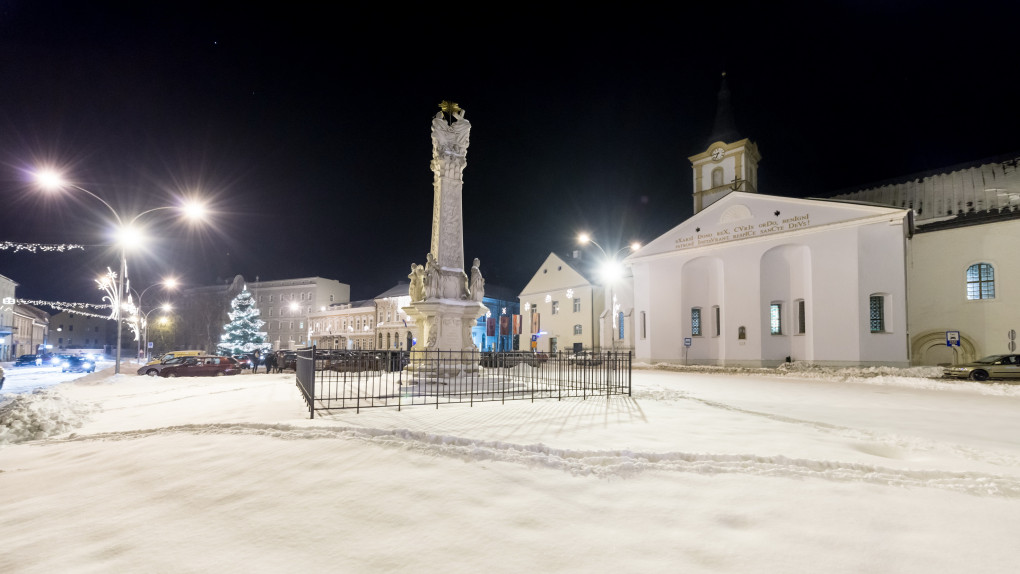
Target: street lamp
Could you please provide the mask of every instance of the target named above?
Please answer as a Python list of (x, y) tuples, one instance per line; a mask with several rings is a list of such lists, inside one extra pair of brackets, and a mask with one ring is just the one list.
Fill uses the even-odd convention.
[(43, 189), (50, 190), (71, 188), (85, 193), (99, 201), (109, 209), (117, 223), (117, 236), (120, 249), (120, 270), (117, 276), (118, 283), (116, 293), (112, 300), (114, 311), (111, 317), (117, 321), (117, 347), (116, 352), (115, 375), (120, 373), (122, 335), (122, 309), (123, 301), (127, 293), (125, 286), (127, 271), (127, 265), (126, 254), (128, 246), (136, 244), (140, 235), (134, 225), (142, 216), (157, 211), (169, 209), (181, 209), (189, 218), (198, 218), (204, 216), (204, 210), (201, 205), (194, 203), (177, 206), (163, 206), (150, 209), (137, 214), (126, 223), (120, 215), (110, 204), (94, 193), (80, 186), (64, 181), (59, 174), (51, 171), (42, 171), (34, 174), (36, 181)]
[(610, 342), (615, 349), (618, 342), (616, 324), (618, 320), (616, 299), (614, 291), (614, 285), (623, 275), (623, 269), (621, 263), (615, 258), (625, 251), (635, 252), (641, 248), (641, 243), (633, 242), (629, 245), (618, 250), (611, 257), (588, 233), (579, 233), (577, 242), (582, 245), (590, 244), (595, 245), (604, 257), (601, 267), (601, 279), (610, 286), (610, 332)]
[[(148, 344), (147, 332), (148, 324), (148, 315), (157, 310), (161, 310), (165, 312), (168, 312), (172, 310), (172, 306), (168, 303), (164, 303), (163, 305), (153, 308), (143, 314), (143, 319), (142, 321), (144, 337), (144, 344), (147, 354)], [(163, 320), (167, 319), (164, 315)], [(141, 351), (139, 351), (139, 355), (141, 355)], [(146, 355), (146, 359), (148, 359), (148, 355)]]
[(147, 350), (147, 318), (149, 313), (157, 308), (163, 308), (168, 311), (170, 307), (168, 303), (150, 310), (148, 313), (142, 313), (143, 306), (142, 302), (144, 295), (149, 289), (159, 286), (173, 290), (177, 285), (176, 278), (170, 277), (162, 281), (149, 286), (142, 290), (140, 294), (136, 291), (135, 292), (138, 298), (137, 306), (135, 308), (135, 317), (141, 319), (140, 323), (136, 323), (135, 330), (136, 338), (139, 330), (144, 331), (144, 344), (140, 338), (139, 343), (137, 356), (141, 357), (143, 345)]

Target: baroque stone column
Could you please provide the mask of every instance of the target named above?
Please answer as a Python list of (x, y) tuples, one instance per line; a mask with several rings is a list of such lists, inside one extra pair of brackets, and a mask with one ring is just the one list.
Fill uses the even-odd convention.
[[(479, 294), (473, 298), (464, 265), (462, 190), (471, 125), (465, 117), (465, 111), (455, 103), (444, 101), (432, 121), (433, 157), (431, 163), (433, 174), (434, 199), (430, 248), (424, 265), (412, 263), (410, 277), (411, 304), (404, 311), (415, 319), (418, 331), (417, 342), (413, 350), (438, 351), (478, 351), (471, 339), (471, 329), (477, 319), (487, 312)], [(476, 360), (473, 367), (469, 364), (460, 366), (460, 370), (476, 370)]]

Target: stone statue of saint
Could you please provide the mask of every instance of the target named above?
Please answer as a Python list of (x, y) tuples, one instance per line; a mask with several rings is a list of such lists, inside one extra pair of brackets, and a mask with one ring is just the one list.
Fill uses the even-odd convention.
[[(432, 122), (432, 135), (434, 156), (442, 155), (460, 157), (464, 157), (468, 146), (471, 126), (470, 122), (464, 117), (465, 111), (454, 103), (444, 102), (439, 106), (443, 109), (435, 115)], [(448, 122), (443, 112), (449, 113), (452, 119)]]
[(424, 269), (425, 282), (424, 293), (425, 300), (441, 297), (441, 278), (438, 263), (436, 259), (430, 251), (427, 255), (427, 262)]
[(471, 269), (470, 288), (471, 299), (475, 301), (482, 301), (484, 294), (484, 279), (480, 271), (480, 260), (475, 258)]
[(413, 262), (411, 265), (411, 273), (407, 276), (410, 280), (409, 294), (412, 302), (422, 301), (425, 297), (424, 274), (424, 267)]

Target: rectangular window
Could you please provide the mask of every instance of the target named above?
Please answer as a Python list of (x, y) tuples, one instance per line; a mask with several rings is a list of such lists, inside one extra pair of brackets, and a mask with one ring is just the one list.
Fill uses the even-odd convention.
[(73, 331), (73, 329), (74, 325), (72, 324), (70, 325), (68, 325), (68, 331)]
[(641, 314), (641, 339), (645, 339), (647, 335), (647, 327), (646, 312), (642, 311)]
[(770, 333), (773, 335), (782, 335), (781, 312), (781, 304), (777, 303), (772, 303), (770, 306)]
[(622, 311), (618, 313), (618, 339), (623, 342), (625, 338), (624, 321), (624, 314)]
[(714, 336), (718, 337), (721, 333), (721, 314), (719, 305), (713, 307), (714, 332)]
[(806, 326), (805, 303), (804, 299), (797, 302), (798, 324), (798, 334), (806, 334)]
[(581, 310), (581, 299), (579, 298), (574, 298), (573, 301), (573, 312), (580, 312)]
[(582, 326), (581, 324), (577, 324), (575, 325), (574, 326), (574, 335), (581, 335), (582, 333)]
[(559, 313), (559, 302), (557, 301), (552, 301), (552, 314), (555, 314), (554, 315)]
[(884, 307), (884, 296), (878, 295), (872, 295), (870, 298), (870, 331), (873, 333), (885, 332)]
[(691, 332), (692, 336), (702, 336), (701, 325), (701, 308), (691, 308)]

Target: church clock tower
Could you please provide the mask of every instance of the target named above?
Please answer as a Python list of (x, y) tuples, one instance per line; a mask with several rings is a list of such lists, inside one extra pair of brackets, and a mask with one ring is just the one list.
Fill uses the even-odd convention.
[(757, 147), (750, 139), (740, 137), (734, 125), (730, 105), (730, 94), (726, 84), (725, 72), (723, 74), (713, 130), (709, 143), (705, 151), (689, 157), (693, 168), (693, 210), (696, 214), (732, 191), (757, 193), (758, 181), (757, 174), (760, 157)]

